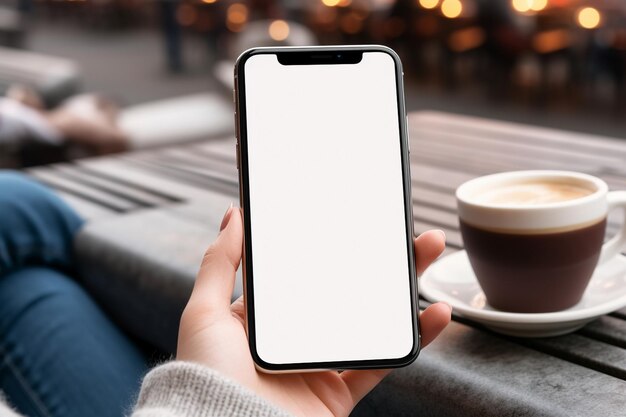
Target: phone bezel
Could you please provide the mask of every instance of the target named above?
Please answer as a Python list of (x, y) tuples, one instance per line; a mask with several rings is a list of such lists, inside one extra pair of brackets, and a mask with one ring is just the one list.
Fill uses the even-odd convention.
[[(419, 354), (421, 341), (419, 322), (418, 295), (418, 285), (413, 241), (414, 233), (411, 190), (410, 155), (405, 104), (402, 65), (399, 57), (392, 49), (379, 45), (356, 45), (352, 46), (285, 47), (252, 48), (242, 53), (237, 60), (235, 66), (235, 116), (237, 143), (237, 161), (239, 177), (239, 191), (244, 223), (243, 274), (246, 327), (251, 355), (257, 367), (266, 372), (313, 371), (328, 369), (342, 370), (347, 369), (369, 369), (392, 368), (405, 366), (413, 362)], [(246, 114), (245, 87), (245, 64), (250, 57), (261, 54), (290, 55), (300, 54), (303, 56), (323, 53), (332, 56), (346, 53), (349, 58), (350, 54), (367, 52), (381, 52), (390, 55), (394, 62), (396, 83), (396, 96), (398, 107), (398, 122), (400, 135), (401, 159), (403, 180), (407, 249), (409, 265), (413, 331), (413, 345), (409, 354), (400, 358), (322, 362), (278, 364), (265, 362), (259, 355), (256, 348), (256, 332), (254, 315), (253, 266), (252, 257), (250, 216), (245, 215), (250, 212)], [(339, 64), (352, 62), (343, 62), (339, 59), (333, 63)], [(309, 65), (334, 62), (318, 62)], [(308, 65), (299, 63), (296, 65)]]

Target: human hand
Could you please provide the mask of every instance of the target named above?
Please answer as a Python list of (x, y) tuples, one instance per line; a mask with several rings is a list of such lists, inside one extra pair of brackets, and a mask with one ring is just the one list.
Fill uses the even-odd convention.
[[(342, 372), (332, 371), (280, 374), (268, 374), (257, 371), (249, 350), (244, 321), (244, 305), (242, 296), (231, 304), (236, 272), (242, 257), (243, 229), (240, 209), (231, 207), (224, 216), (218, 237), (206, 252), (190, 299), (182, 315), (178, 340), (177, 359), (203, 364), (238, 382), (272, 403), (298, 416), (347, 416), (356, 404), (388, 374), (391, 370), (350, 370)], [(420, 316), (422, 347), (428, 345), (445, 327), (450, 321), (451, 309), (446, 303), (436, 303), (427, 308)], [(430, 231), (419, 236), (415, 241), (417, 270), (420, 274), (439, 256), (445, 246), (445, 238), (442, 232)]]

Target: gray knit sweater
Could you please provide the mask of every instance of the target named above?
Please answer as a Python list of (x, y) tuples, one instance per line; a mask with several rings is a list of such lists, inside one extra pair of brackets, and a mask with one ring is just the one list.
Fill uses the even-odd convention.
[[(207, 367), (187, 362), (173, 361), (159, 366), (150, 371), (144, 379), (137, 403), (131, 417), (257, 417), (290, 417), (291, 415), (266, 401), (247, 389)], [(0, 397), (0, 417), (21, 417), (3, 404)]]

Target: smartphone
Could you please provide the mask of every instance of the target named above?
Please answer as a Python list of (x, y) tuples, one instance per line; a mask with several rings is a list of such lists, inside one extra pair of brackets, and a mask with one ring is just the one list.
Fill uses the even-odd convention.
[(238, 58), (235, 67), (237, 146), (241, 206), (243, 210), (244, 230), (243, 276), (247, 331), (251, 353), (258, 368), (270, 372), (334, 369), (388, 368), (407, 365), (417, 357), (420, 345), (414, 251), (410, 168), (401, 61), (395, 52), (384, 46), (333, 46), (329, 47), (304, 47), (258, 48), (247, 50)]

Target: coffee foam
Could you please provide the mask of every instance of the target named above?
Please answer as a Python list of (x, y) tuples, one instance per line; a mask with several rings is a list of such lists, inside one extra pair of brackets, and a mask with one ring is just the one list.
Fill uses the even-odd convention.
[(521, 206), (532, 206), (563, 202), (580, 198), (593, 194), (593, 190), (573, 184), (560, 182), (534, 181), (532, 182), (518, 183), (498, 186), (475, 194), (472, 198), (473, 201), (479, 204), (498, 206), (506, 206), (510, 205)]

